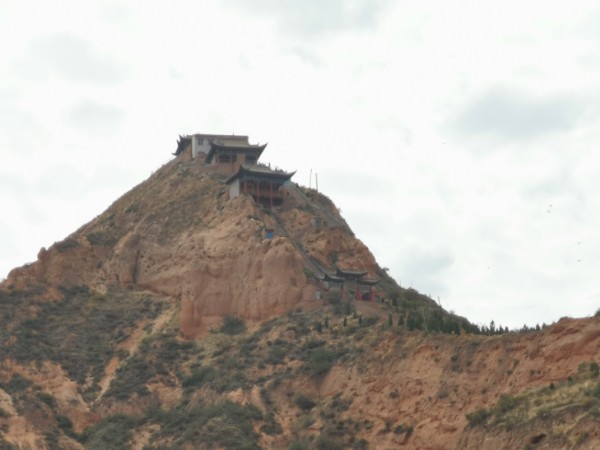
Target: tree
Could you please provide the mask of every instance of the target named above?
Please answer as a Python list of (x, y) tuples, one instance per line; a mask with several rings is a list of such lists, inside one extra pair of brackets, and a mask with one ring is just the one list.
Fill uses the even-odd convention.
[(600, 369), (598, 363), (597, 364), (594, 360), (590, 365), (590, 370), (592, 379), (593, 378), (598, 378), (600, 375)]
[(244, 321), (240, 318), (232, 315), (228, 315), (224, 317), (222, 325), (220, 329), (221, 333), (232, 335), (241, 333), (245, 331), (246, 327)]

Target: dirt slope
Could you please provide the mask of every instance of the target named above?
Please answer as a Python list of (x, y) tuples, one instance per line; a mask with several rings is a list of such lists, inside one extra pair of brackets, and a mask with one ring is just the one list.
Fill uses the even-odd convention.
[[(225, 315), (232, 314), (248, 320), (263, 320), (275, 317), (297, 306), (314, 307), (318, 284), (315, 279), (307, 280), (307, 275), (321, 275), (323, 270), (334, 270), (334, 264), (369, 272), (373, 278), (378, 270), (372, 254), (351, 232), (331, 202), (314, 191), (306, 191), (291, 184), (286, 190), (287, 197), (284, 207), (272, 209), (259, 208), (248, 195), (230, 199), (224, 176), (213, 172), (198, 160), (188, 164), (176, 159), (118, 200), (105, 212), (61, 242), (39, 252), (38, 260), (32, 264), (12, 271), (2, 286), (18, 289), (40, 284), (51, 288), (85, 285), (99, 292), (106, 292), (110, 287), (131, 285), (175, 298), (181, 303), (181, 331), (187, 337), (199, 336), (220, 321)], [(314, 227), (312, 219), (317, 216), (324, 218), (324, 226)], [(275, 230), (275, 239), (264, 239), (266, 228)]]
[[(223, 176), (198, 162), (174, 160), (113, 204), (108, 210), (50, 249), (41, 249), (37, 262), (12, 271), (0, 288), (0, 448), (39, 449), (171, 448), (428, 449), (599, 448), (600, 387), (596, 362), (600, 353), (600, 318), (565, 319), (540, 331), (489, 336), (474, 335), (469, 321), (447, 313), (417, 291), (401, 289), (379, 269), (372, 254), (353, 234), (330, 199), (314, 191), (287, 185), (282, 208), (260, 208), (246, 195), (230, 200)], [(385, 303), (343, 302), (317, 278), (337, 267), (367, 271), (370, 278), (383, 277), (380, 287)], [(273, 239), (265, 239), (265, 228), (276, 231)]]

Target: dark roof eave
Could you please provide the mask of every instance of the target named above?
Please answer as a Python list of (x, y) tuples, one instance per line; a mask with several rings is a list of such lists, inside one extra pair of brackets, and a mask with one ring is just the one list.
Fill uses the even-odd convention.
[(373, 286), (377, 284), (381, 281), (381, 278), (377, 278), (379, 279), (362, 279), (358, 280), (358, 283), (361, 284), (366, 285)]
[(360, 278), (368, 274), (368, 271), (359, 271), (345, 270), (338, 268), (336, 268), (336, 274), (339, 276), (346, 278)]
[(252, 175), (275, 179), (281, 181), (282, 184), (291, 179), (292, 176), (295, 175), (296, 171), (289, 173), (285, 172), (263, 171), (258, 171), (250, 169), (241, 165), (238, 171), (228, 179), (226, 180), (226, 184), (229, 184), (235, 180), (243, 175)]
[(268, 143), (261, 145), (239, 146), (217, 144), (210, 140), (210, 149), (205, 159), (205, 163), (210, 163), (213, 158), (216, 151), (219, 150), (229, 150), (238, 151), (241, 153), (253, 153), (257, 154), (257, 159), (258, 159), (268, 144)]
[(324, 281), (328, 281), (341, 283), (345, 281), (346, 280), (342, 277), (335, 276), (328, 273), (324, 273), (323, 278)]
[(177, 148), (175, 152), (173, 154), (174, 156), (178, 156), (184, 151), (186, 146), (191, 142), (191, 138), (187, 136), (182, 136), (180, 135), (178, 140), (177, 143)]

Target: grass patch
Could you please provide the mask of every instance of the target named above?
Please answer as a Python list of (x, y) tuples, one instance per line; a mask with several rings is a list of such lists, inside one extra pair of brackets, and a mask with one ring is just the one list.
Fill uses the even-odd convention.
[(63, 290), (64, 299), (56, 302), (39, 300), (36, 294), (25, 292), (12, 292), (0, 291), (0, 360), (11, 358), (21, 362), (26, 362), (50, 360), (59, 364), (67, 371), (71, 379), (82, 385), (89, 375), (97, 382), (103, 374), (104, 368), (110, 359), (116, 352), (116, 345), (129, 336), (140, 320), (155, 318), (162, 310), (165, 304), (144, 294), (124, 292), (101, 295), (90, 291), (85, 287), (74, 287)]

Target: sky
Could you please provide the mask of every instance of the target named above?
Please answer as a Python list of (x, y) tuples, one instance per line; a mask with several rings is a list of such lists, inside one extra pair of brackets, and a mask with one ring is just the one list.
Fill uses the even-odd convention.
[(494, 323), (512, 328), (592, 315), (600, 306), (600, 284), (596, 271), (600, 264), (600, 179), (600, 8), (587, 1), (538, 1), (282, 0), (65, 1), (0, 0), (0, 280), (13, 268), (35, 260), (39, 250), (63, 239), (170, 160), (178, 135), (196, 133), (249, 134), (251, 143), (269, 143), (261, 159), (285, 170), (298, 170), (293, 181), (314, 187), (317, 173), (319, 190), (332, 199), (357, 235), (403, 287), (412, 287), (439, 301), (443, 307), (480, 324)]

